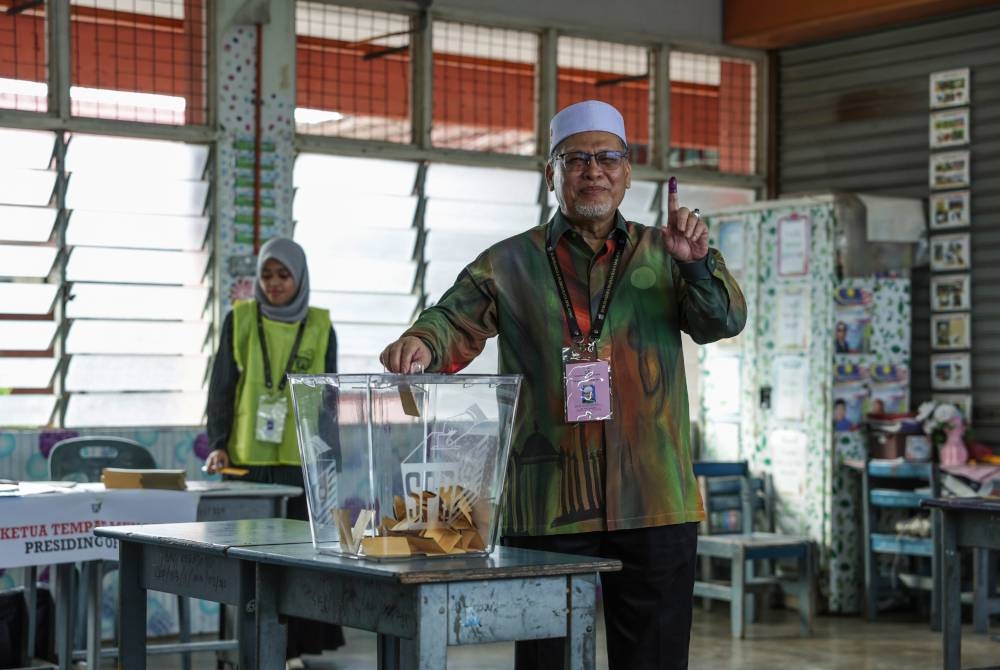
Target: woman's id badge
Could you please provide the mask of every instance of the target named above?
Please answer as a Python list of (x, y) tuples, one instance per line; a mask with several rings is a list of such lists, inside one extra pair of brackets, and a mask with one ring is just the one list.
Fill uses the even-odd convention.
[(274, 396), (264, 394), (259, 397), (257, 408), (256, 428), (255, 433), (256, 439), (264, 442), (281, 443), (288, 410), (286, 398), (282, 395)]
[(610, 419), (612, 415), (610, 372), (610, 363), (606, 360), (566, 360), (564, 368), (564, 382), (566, 421), (571, 422), (600, 421)]

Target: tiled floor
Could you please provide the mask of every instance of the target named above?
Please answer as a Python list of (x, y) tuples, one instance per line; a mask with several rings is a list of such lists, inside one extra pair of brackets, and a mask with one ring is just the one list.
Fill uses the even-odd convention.
[[(748, 639), (741, 641), (730, 639), (728, 609), (720, 603), (709, 613), (696, 609), (690, 663), (691, 670), (774, 670), (778, 668), (801, 670), (936, 670), (942, 667), (940, 634), (932, 632), (924, 619), (914, 615), (883, 616), (877, 623), (869, 623), (858, 617), (821, 616), (817, 619), (815, 635), (805, 639), (798, 635), (797, 615), (792, 611), (770, 610), (765, 612), (761, 622), (749, 626)], [(347, 630), (347, 646), (322, 657), (306, 657), (307, 667), (325, 670), (366, 670), (375, 667), (375, 635), (363, 631)], [(449, 669), (454, 670), (490, 670), (512, 668), (513, 644), (493, 644), (449, 648)], [(986, 636), (974, 634), (968, 626), (963, 630), (963, 667), (1000, 670), (1000, 643)], [(178, 656), (150, 657), (149, 670), (180, 669)], [(215, 670), (214, 654), (195, 655), (194, 670)], [(598, 626), (598, 669), (607, 669), (602, 626)]]

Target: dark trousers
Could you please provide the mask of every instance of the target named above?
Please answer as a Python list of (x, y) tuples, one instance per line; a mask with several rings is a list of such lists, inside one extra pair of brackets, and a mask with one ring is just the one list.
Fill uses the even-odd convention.
[[(502, 543), (506, 546), (622, 560), (623, 571), (601, 573), (609, 670), (687, 670), (693, 603), (693, 586), (695, 577), (698, 523), (683, 524), (630, 530), (532, 537), (505, 537)], [(516, 643), (515, 670), (562, 670), (564, 666), (564, 639), (544, 639)]]
[[(305, 654), (320, 654), (325, 650), (331, 650), (343, 646), (345, 642), (341, 626), (290, 616), (287, 619), (287, 637), (286, 658), (295, 658)], [(305, 489), (301, 466), (248, 466), (250, 472), (241, 480), (264, 483), (296, 486)], [(286, 519), (308, 520), (308, 509), (305, 494), (287, 500)]]

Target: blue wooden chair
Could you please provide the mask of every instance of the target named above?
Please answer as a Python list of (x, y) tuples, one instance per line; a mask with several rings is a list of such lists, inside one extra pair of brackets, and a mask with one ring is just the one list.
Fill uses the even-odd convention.
[[(700, 534), (698, 540), (698, 555), (703, 559), (721, 559), (730, 562), (730, 580), (726, 583), (703, 575), (695, 582), (694, 596), (730, 602), (732, 637), (741, 639), (745, 637), (745, 623), (752, 618), (754, 607), (753, 596), (779, 586), (797, 595), (801, 632), (807, 635), (813, 631), (815, 579), (813, 543), (807, 537), (753, 531), (753, 486), (747, 461), (732, 462), (698, 462), (694, 464), (694, 473), (703, 483), (703, 497), (709, 498), (707, 506), (711, 511), (711, 501), (707, 492), (710, 481), (716, 478), (735, 478), (739, 482), (740, 532), (729, 534)], [(755, 572), (755, 562), (795, 559), (797, 563), (796, 580), (787, 580), (769, 575), (758, 576)]]
[[(88, 482), (100, 482), (103, 469), (107, 467), (139, 469), (156, 469), (155, 458), (144, 446), (130, 439), (112, 436), (85, 436), (65, 439), (54, 445), (49, 455), (49, 478), (56, 481), (69, 480)], [(107, 569), (116, 569), (117, 562), (105, 562), (101, 564), (86, 562), (81, 565), (80, 582), (88, 589), (99, 591), (104, 572), (94, 573), (102, 564)], [(179, 637), (182, 642), (190, 642), (190, 617), (189, 602), (187, 598), (178, 595), (178, 619)], [(100, 607), (92, 613), (93, 621), (88, 621), (89, 634), (100, 640)], [(74, 646), (78, 649), (87, 647), (82, 624), (74, 640)], [(81, 597), (79, 601), (76, 620), (83, 623), (87, 597)], [(185, 670), (190, 670), (191, 665), (190, 652), (183, 652), (182, 665)], [(96, 602), (101, 602), (98, 594)]]

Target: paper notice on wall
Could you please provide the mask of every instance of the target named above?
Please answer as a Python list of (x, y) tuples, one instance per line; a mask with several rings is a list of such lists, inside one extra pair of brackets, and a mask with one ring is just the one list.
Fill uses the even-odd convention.
[(777, 356), (774, 360), (774, 398), (775, 418), (786, 421), (805, 421), (805, 400), (807, 395), (808, 381), (808, 360), (803, 356)]
[(800, 351), (806, 349), (808, 345), (808, 336), (810, 328), (810, 305), (809, 294), (804, 286), (798, 285), (783, 285), (780, 289), (778, 296), (777, 341), (778, 350), (786, 351), (791, 350)]
[(778, 276), (799, 276), (807, 274), (810, 240), (810, 219), (806, 216), (795, 212), (778, 220)]
[(770, 457), (772, 478), (774, 487), (779, 496), (790, 497), (801, 497), (805, 495), (808, 436), (805, 432), (793, 430), (775, 430), (768, 435), (768, 450)]

